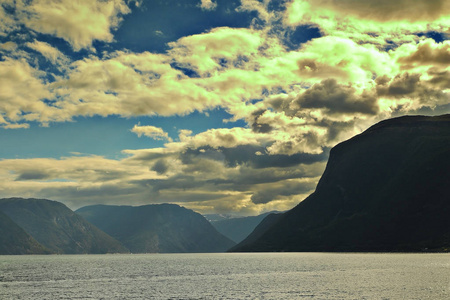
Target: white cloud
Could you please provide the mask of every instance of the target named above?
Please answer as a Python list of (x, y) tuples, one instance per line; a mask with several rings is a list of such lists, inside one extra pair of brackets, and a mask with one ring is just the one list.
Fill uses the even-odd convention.
[(55, 64), (67, 64), (69, 61), (68, 57), (67, 57), (61, 52), (56, 48), (55, 48), (49, 44), (48, 43), (35, 40), (33, 43), (30, 42), (26, 44), (26, 46), (40, 53), (48, 60), (52, 63)]
[(35, 31), (46, 34), (50, 34), (63, 39), (70, 43), (74, 50), (78, 51), (84, 48), (90, 48), (94, 40), (109, 42), (113, 42), (113, 35), (111, 31), (117, 28), (121, 20), (121, 16), (130, 12), (130, 10), (125, 1), (121, 0), (102, 1), (98, 0), (80, 0), (76, 1), (54, 0), (35, 0), (28, 2), (19, 0), (16, 4), (17, 14), (19, 18), (18, 22), (24, 24), (29, 28)]
[(201, 0), (201, 2), (200, 7), (205, 10), (215, 10), (217, 6), (217, 3), (211, 0)]
[[(22, 124), (12, 124), (8, 123), (8, 124), (2, 126), (2, 128), (7, 129), (26, 129), (30, 127), (30, 125), (26, 123)], [(1, 120), (0, 122), (1, 124)]]
[(0, 43), (0, 50), (7, 51), (12, 52), (10, 51), (15, 51), (17, 48), (17, 44), (13, 42), (9, 41), (10, 42)]
[(145, 126), (135, 125), (131, 131), (137, 134), (139, 138), (143, 135), (147, 137), (149, 137), (156, 140), (166, 140), (170, 142), (173, 140), (169, 137), (167, 132), (166, 132), (161, 128), (153, 126)]
[(32, 121), (49, 122), (49, 116), (55, 108), (50, 108), (44, 103), (44, 99), (51, 99), (53, 96), (48, 89), (45, 82), (41, 77), (44, 73), (33, 68), (24, 60), (17, 60), (7, 59), (0, 62), (0, 113), (4, 118), (10, 122), (24, 121)]

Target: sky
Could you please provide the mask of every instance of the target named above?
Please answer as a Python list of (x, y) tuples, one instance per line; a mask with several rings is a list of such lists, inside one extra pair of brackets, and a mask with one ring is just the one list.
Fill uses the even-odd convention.
[(445, 0), (283, 0), (73, 0), (0, 0), (0, 197), (35, 197), (59, 201), (74, 209), (93, 204), (131, 205), (175, 203), (202, 213), (225, 213), (239, 215), (253, 215), (274, 210), (282, 211), (292, 208), (312, 193), (326, 165), (330, 149), (338, 143), (360, 133), (380, 120), (403, 115), (437, 115), (450, 113), (449, 95), (450, 83), (450, 2)]

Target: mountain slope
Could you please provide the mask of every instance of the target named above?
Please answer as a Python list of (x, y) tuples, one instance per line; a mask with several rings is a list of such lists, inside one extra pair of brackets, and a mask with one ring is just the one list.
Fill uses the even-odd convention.
[(91, 253), (105, 253), (128, 252), (120, 243), (97, 228), (73, 212), (63, 204), (55, 201), (39, 199), (8, 198), (10, 199), (0, 199), (0, 210), (42, 245), (56, 253), (74, 254)]
[(450, 115), (435, 117), (412, 116), (393, 119), (378, 123), (359, 135), (333, 148), (325, 171), (317, 186), (316, 191), (292, 210), (286, 213), (255, 241), (238, 244), (232, 251), (425, 251), (448, 251), (450, 247), (450, 159)]
[(220, 233), (229, 238), (235, 242), (238, 243), (245, 239), (258, 225), (267, 215), (272, 214), (269, 212), (256, 216), (252, 216), (232, 218), (214, 221), (209, 221)]
[(229, 252), (233, 252), (237, 247), (241, 248), (246, 246), (256, 241), (262, 236), (263, 236), (265, 232), (281, 219), (283, 217), (283, 213), (270, 213), (262, 220), (248, 236), (235, 246), (229, 249)]
[(46, 249), (28, 234), (19, 226), (15, 223), (6, 215), (0, 211), (0, 255), (21, 254), (47, 254), (51, 252)]
[(136, 207), (128, 206), (118, 206), (98, 205), (83, 207), (76, 211), (79, 214), (95, 225), (123, 243), (132, 253), (154, 253), (197, 252), (222, 252), (232, 247), (235, 243), (219, 233), (212, 226), (204, 217), (197, 213), (177, 205), (169, 204), (162, 204), (160, 205), (148, 205)]

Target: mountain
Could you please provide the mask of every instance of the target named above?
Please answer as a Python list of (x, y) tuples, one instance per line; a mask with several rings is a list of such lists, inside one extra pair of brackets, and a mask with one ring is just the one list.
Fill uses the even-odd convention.
[(235, 242), (238, 243), (245, 239), (257, 226), (267, 215), (272, 214), (269, 212), (256, 216), (239, 217), (231, 218), (225, 218), (217, 220), (210, 220), (210, 222), (220, 233), (229, 238)]
[[(39, 243), (54, 253), (67, 254), (102, 253), (119, 253), (129, 252), (119, 242), (106, 234), (73, 212), (63, 204), (55, 201), (39, 199), (8, 198), (10, 199), (0, 199), (0, 210), (32, 237)], [(14, 225), (8, 224), (9, 230), (13, 230), (18, 231)]]
[(6, 215), (0, 211), (0, 255), (21, 254), (47, 254), (51, 252), (41, 245), (33, 238), (28, 234), (19, 226), (15, 223)]
[(266, 231), (282, 218), (283, 214), (284, 213), (269, 213), (269, 214), (265, 216), (265, 217), (255, 228), (250, 234), (235, 246), (229, 249), (230, 251), (234, 251), (235, 248), (239, 247), (243, 247), (254, 242), (260, 238)]
[(401, 117), (380, 122), (359, 135), (338, 145), (331, 150), (328, 164), (313, 194), (291, 210), (284, 214), (257, 238), (252, 241), (245, 240), (230, 251), (450, 251), (450, 114), (436, 117), (415, 116)]
[(222, 221), (220, 220), (225, 220), (229, 219), (234, 218), (234, 216), (230, 214), (205, 214), (203, 215), (209, 222)]
[(236, 244), (221, 234), (201, 215), (191, 210), (172, 204), (161, 204), (159, 205), (148, 205), (135, 207), (131, 206), (120, 206), (98, 205), (83, 207), (76, 211), (80, 215), (104, 231), (123, 243), (133, 253), (168, 253), (201, 252), (223, 252)]

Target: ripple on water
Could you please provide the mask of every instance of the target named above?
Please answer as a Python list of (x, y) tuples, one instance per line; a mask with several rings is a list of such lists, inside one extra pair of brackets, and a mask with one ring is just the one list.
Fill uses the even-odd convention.
[(448, 277), (450, 266), (450, 256), (446, 254), (342, 254), (320, 253), (280, 253), (230, 254), (159, 254), (137, 255), (62, 255), (40, 256), (0, 256), (0, 299), (313, 299), (450, 299), (450, 288)]

